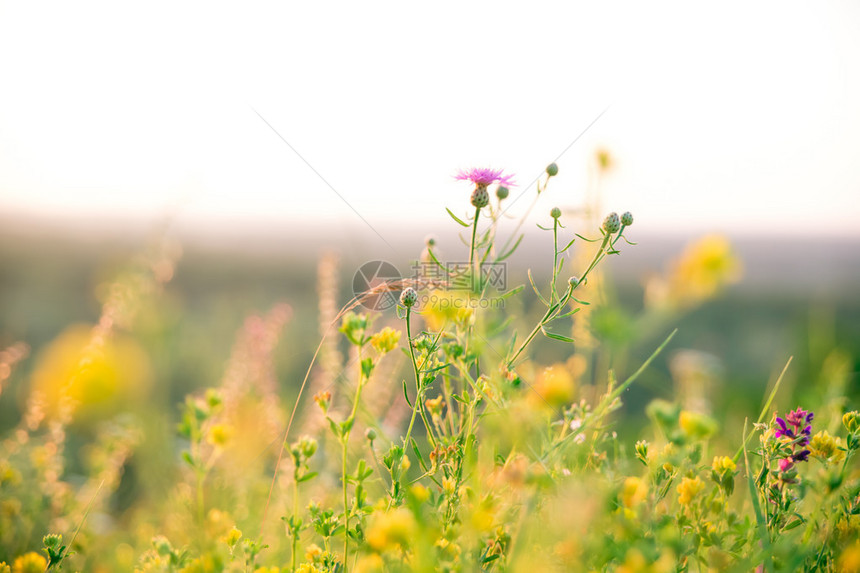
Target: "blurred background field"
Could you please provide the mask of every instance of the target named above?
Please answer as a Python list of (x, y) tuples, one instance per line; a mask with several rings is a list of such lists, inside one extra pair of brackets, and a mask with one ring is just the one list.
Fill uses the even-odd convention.
[[(130, 336), (134, 341), (135, 372), (133, 380), (118, 379), (111, 384), (145, 384), (141, 398), (166, 420), (174, 419), (186, 394), (220, 381), (237, 333), (248, 315), (265, 313), (277, 303), (287, 303), (293, 309), (275, 356), (278, 392), (289, 403), (319, 341), (318, 261), (327, 260), (337, 281), (337, 305), (345, 304), (353, 296), (353, 275), (363, 263), (378, 259), (390, 261), (406, 276), (412, 269), (423, 247), (424, 233), (394, 228), (387, 236), (399, 247), (371, 249), (354, 243), (339, 246), (324, 233), (249, 231), (243, 239), (174, 234), (170, 242), (180, 255), (175, 274), (157, 299), (150, 300)], [(801, 391), (819, 387), (810, 384), (821, 377), (822, 364), (838, 350), (848, 361), (846, 392), (857, 396), (860, 357), (860, 243), (852, 239), (739, 236), (731, 242), (742, 268), (739, 281), (688, 311), (678, 313), (661, 325), (661, 330), (626, 339), (624, 324), (609, 324), (596, 338), (610, 344), (634, 342), (634, 356), (645, 357), (672, 326), (680, 329), (672, 348), (701, 351), (714, 365), (714, 383), (706, 389), (716, 408), (726, 415), (749, 414), (759, 406), (767, 386), (789, 356), (795, 356), (786, 387)], [(108, 232), (5, 226), (0, 246), (0, 347), (22, 340), (33, 349), (30, 358), (16, 368), (0, 403), (1, 430), (15, 425), (28, 394), (28, 381), (45, 361), (50, 348), (73, 330), (98, 320), (105, 283), (146, 250), (154, 234), (109, 235)], [(631, 233), (638, 244), (608, 262), (610, 296), (617, 301), (620, 315), (611, 320), (629, 323), (626, 332), (635, 330), (635, 316), (642, 312), (648, 279), (664, 273), (694, 236)], [(644, 420), (642, 406), (655, 396), (671, 399), (677, 390), (669, 370), (671, 360), (648, 372), (625, 401), (631, 417), (627, 421)], [(530, 267), (537, 278), (544, 277), (547, 236), (538, 232), (529, 232), (519, 252), (508, 262), (508, 288), (526, 283), (525, 270)], [(564, 360), (565, 346), (542, 341), (535, 359), (546, 364)], [(465, 248), (455, 234), (436, 233), (440, 251), (455, 260)], [(106, 399), (105, 414), (140, 407), (139, 400)], [(510, 310), (529, 316), (534, 298), (528, 290), (520, 298), (532, 300)], [(127, 397), (119, 388), (106, 388), (105, 392)], [(381, 320), (396, 323), (389, 310)]]

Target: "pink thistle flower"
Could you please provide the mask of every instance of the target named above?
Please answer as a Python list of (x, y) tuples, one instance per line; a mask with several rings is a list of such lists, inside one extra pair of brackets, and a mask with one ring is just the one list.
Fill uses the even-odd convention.
[(505, 175), (502, 169), (480, 168), (472, 168), (467, 170), (460, 169), (454, 177), (458, 180), (467, 180), (472, 182), (477, 186), (482, 187), (486, 187), (494, 183), (498, 183), (505, 186), (513, 186), (516, 184), (512, 181), (513, 175)]

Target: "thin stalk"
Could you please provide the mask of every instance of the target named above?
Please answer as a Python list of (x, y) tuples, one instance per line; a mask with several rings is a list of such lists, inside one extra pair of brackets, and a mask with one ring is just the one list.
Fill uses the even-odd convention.
[(297, 467), (294, 473), (293, 490), (293, 533), (291, 561), (291, 571), (295, 573), (297, 564), (298, 536), (298, 529), (294, 526), (297, 522), (298, 517), (298, 477), (297, 472), (298, 464), (296, 464)]
[(349, 531), (350, 509), (348, 505), (348, 490), (347, 467), (348, 444), (353, 424), (357, 414), (357, 410), (362, 390), (367, 380), (364, 375), (361, 365), (362, 361), (361, 354), (362, 347), (358, 345), (358, 354), (359, 376), (355, 395), (351, 412), (346, 421), (346, 430), (344, 431), (341, 439), (342, 443), (342, 483), (345, 527), (344, 540), (344, 571), (348, 571), (349, 541)]
[(348, 570), (349, 542), (349, 510), (348, 505), (347, 470), (347, 452), (348, 438), (342, 439), (342, 487), (344, 510), (345, 525), (344, 540), (344, 558), (343, 562), (345, 571)]
[(479, 218), (481, 207), (476, 207), (473, 225), (470, 249), (469, 267), (472, 274), (472, 285), (474, 287), (477, 276), (475, 265), (476, 262), (475, 251), (476, 238)]

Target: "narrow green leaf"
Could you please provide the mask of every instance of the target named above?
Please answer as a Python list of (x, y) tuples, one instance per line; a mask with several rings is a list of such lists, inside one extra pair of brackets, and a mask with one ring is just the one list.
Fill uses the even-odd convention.
[(549, 303), (546, 301), (537, 288), (533, 279), (530, 269), (528, 269), (527, 274), (529, 281), (535, 293), (538, 297), (543, 303), (544, 305), (549, 306)]
[(520, 244), (524, 237), (524, 234), (521, 234), (512, 247), (507, 251), (501, 255), (497, 258), (497, 262), (503, 261), (513, 254), (516, 250)]
[(465, 222), (456, 216), (450, 209), (446, 207), (446, 210), (448, 213), (456, 222), (464, 227), (470, 227), (470, 224)]
[(541, 330), (543, 334), (549, 338), (560, 341), (570, 343), (576, 342), (572, 338), (548, 331), (544, 326), (541, 326)]
[(773, 565), (770, 553), (770, 540), (765, 518), (762, 511), (759, 499), (749, 463), (746, 446), (747, 432), (747, 420), (745, 420), (744, 429), (744, 439), (742, 449), (744, 459), (746, 476), (758, 528), (760, 541), (762, 548), (766, 553), (765, 569), (769, 572), (773, 572)]

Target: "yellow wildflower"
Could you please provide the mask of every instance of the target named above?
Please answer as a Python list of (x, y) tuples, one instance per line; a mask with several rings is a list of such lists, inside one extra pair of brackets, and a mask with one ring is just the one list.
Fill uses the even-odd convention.
[(323, 551), (317, 544), (312, 544), (307, 547), (305, 554), (305, 558), (309, 561), (315, 561), (323, 555)]
[(542, 404), (547, 404), (554, 408), (570, 404), (575, 397), (576, 383), (573, 376), (565, 364), (556, 364), (546, 368), (539, 373), (533, 387), (537, 394), (530, 393), (534, 400), (538, 401)]
[(373, 335), (370, 340), (371, 344), (379, 353), (384, 354), (391, 351), (396, 348), (401, 336), (401, 332), (393, 329), (390, 327), (385, 327), (379, 332)]
[(827, 463), (830, 462), (838, 462), (844, 459), (845, 451), (840, 449), (841, 443), (840, 438), (831, 436), (826, 430), (822, 430), (813, 436), (808, 447), (812, 456), (816, 457)]
[(415, 484), (409, 490), (413, 498), (420, 503), (424, 503), (429, 499), (430, 493), (428, 489), (424, 486), (420, 484)]
[(714, 295), (727, 284), (737, 281), (741, 274), (741, 264), (732, 251), (731, 245), (726, 238), (718, 235), (708, 235), (687, 246), (678, 259), (673, 262), (667, 277), (652, 280), (647, 286), (646, 297), (648, 304), (656, 306), (670, 306), (682, 307), (691, 306)]
[(375, 550), (382, 551), (406, 544), (413, 538), (417, 525), (413, 514), (405, 508), (398, 508), (388, 512), (376, 514), (369, 524), (366, 535), (367, 542)]
[(361, 557), (356, 564), (354, 571), (357, 573), (382, 573), (385, 569), (385, 564), (381, 557), (377, 554), (372, 554)]
[(736, 465), (732, 458), (725, 456), (716, 456), (713, 461), (712, 466), (713, 470), (718, 474), (722, 474), (725, 472), (734, 472), (736, 469)]
[(0, 561), (0, 573), (11, 573), (11, 569), (9, 565), (4, 561)]
[(703, 439), (715, 433), (718, 428), (716, 421), (704, 414), (692, 412), (684, 410), (680, 413), (679, 420), (679, 424), (682, 431), (691, 439)]
[(445, 325), (465, 327), (470, 323), (474, 313), (474, 308), (478, 303), (465, 292), (435, 290), (428, 294), (428, 303), (424, 308), (422, 314), (430, 330), (441, 330)]
[(621, 492), (621, 501), (625, 507), (630, 508), (637, 506), (646, 499), (648, 491), (647, 483), (638, 477), (627, 477), (624, 483)]
[(844, 573), (860, 573), (860, 540), (845, 549), (840, 556), (837, 565), (837, 571)]
[(425, 399), (425, 406), (430, 413), (434, 416), (440, 416), (443, 405), (443, 396), (440, 395), (435, 398), (431, 399)]
[(47, 562), (44, 557), (35, 552), (30, 552), (16, 558), (12, 567), (12, 573), (43, 573), (47, 567)]
[(210, 427), (207, 436), (207, 442), (217, 448), (223, 448), (228, 443), (234, 432), (231, 426), (224, 424), (215, 424)]
[(312, 564), (305, 563), (300, 565), (296, 568), (296, 573), (324, 573), (323, 571)]
[(220, 540), (224, 543), (231, 547), (235, 546), (242, 537), (242, 532), (234, 526), (226, 535), (222, 536)]
[(679, 495), (679, 503), (682, 505), (689, 505), (702, 490), (704, 489), (705, 485), (699, 477), (692, 478), (684, 477), (681, 484), (677, 485), (677, 491)]

